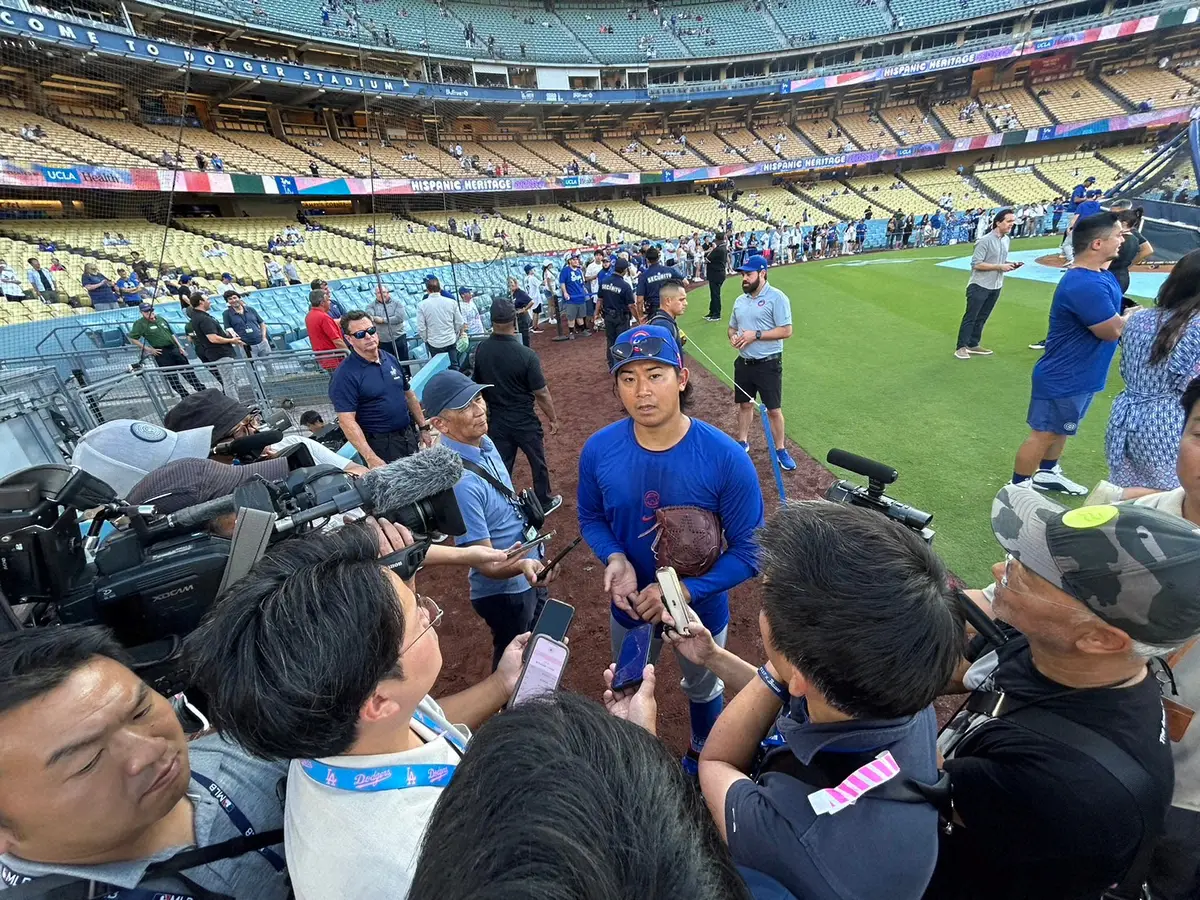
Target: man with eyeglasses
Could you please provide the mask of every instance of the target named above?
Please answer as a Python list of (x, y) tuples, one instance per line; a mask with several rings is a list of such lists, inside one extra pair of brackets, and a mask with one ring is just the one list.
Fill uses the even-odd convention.
[(1097, 898), (1117, 882), (1142, 880), (1171, 802), (1173, 778), (1168, 721), (1158, 682), (1147, 663), (1179, 648), (1200, 632), (1200, 528), (1183, 518), (1137, 503), (1066, 509), (1025, 486), (1002, 487), (992, 506), (992, 528), (1008, 559), (992, 568), (997, 584), (972, 599), (1000, 621), (1003, 646), (976, 650), (974, 663), (964, 661), (951, 691), (972, 690), (971, 698), (938, 738), (950, 782), (949, 830), (943, 835), (930, 898)]
[(414, 426), (427, 433), (431, 431), (405, 370), (394, 356), (381, 348), (378, 330), (367, 311), (351, 310), (341, 318), (341, 329), (351, 353), (334, 372), (330, 383), (329, 394), (343, 432), (369, 468), (375, 468), (416, 452), (420, 444)]
[[(725, 645), (729, 620), (729, 589), (757, 575), (759, 555), (753, 534), (764, 522), (764, 503), (754, 464), (729, 436), (709, 424), (685, 415), (691, 387), (678, 345), (665, 327), (646, 325), (624, 332), (611, 349), (613, 374), (618, 395), (629, 417), (592, 434), (582, 449), (579, 462), (578, 511), (581, 534), (604, 565), (603, 589), (611, 601), (610, 632), (614, 660), (628, 631), (647, 622), (661, 624), (663, 613), (662, 592), (655, 579), (656, 568), (670, 563), (657, 557), (658, 514), (676, 507), (698, 507), (716, 516), (720, 528), (719, 544), (711, 548), (713, 562), (701, 571), (680, 573), (684, 596), (720, 647)], [(689, 701), (691, 743), (683, 762), (686, 771), (696, 776), (698, 756), (723, 706), (723, 683), (717, 675), (677, 653), (684, 692)], [(661, 637), (654, 642), (653, 658), (661, 647)]]
[(496, 671), (474, 686), (436, 702), (429, 694), (441, 671), (442, 658), (436, 629), (442, 610), (388, 567), (395, 553), (413, 542), (405, 528), (372, 519), (335, 532), (277, 544), (216, 605), (206, 623), (189, 638), (187, 649), (196, 683), (212, 701), (215, 725), (258, 758), (291, 760), (287, 781), (284, 821), (287, 867), (298, 899), (406, 896), (423, 834), (442, 789), (451, 781), (472, 732), (509, 700), (520, 671), (528, 632), (510, 642)]

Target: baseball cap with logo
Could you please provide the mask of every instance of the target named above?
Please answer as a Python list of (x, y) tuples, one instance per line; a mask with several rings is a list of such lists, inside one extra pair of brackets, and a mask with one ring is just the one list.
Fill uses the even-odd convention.
[(72, 465), (81, 469), (109, 484), (119, 497), (124, 498), (137, 483), (149, 473), (175, 460), (187, 458), (206, 458), (210, 453), (212, 428), (199, 428), (175, 432), (150, 423), (136, 420), (115, 420), (103, 424), (85, 434), (76, 447), (72, 457)]
[(1138, 641), (1151, 644), (1172, 644), (1192, 638), (1200, 631), (1200, 526), (1153, 508), (1129, 504), (1088, 506), (1072, 509), (1062, 507), (1028, 487), (1008, 485), (1001, 489), (992, 506), (992, 527), (999, 544), (1026, 567), (1087, 606), (1095, 615)]
[(158, 514), (169, 514), (184, 508), (230, 495), (240, 485), (260, 476), (271, 482), (288, 477), (288, 463), (285, 458), (243, 465), (229, 465), (212, 460), (191, 458), (176, 460), (152, 471), (134, 485), (126, 499), (133, 505), (153, 504)]
[(742, 266), (737, 269), (741, 272), (758, 272), (765, 271), (769, 268), (769, 264), (765, 257), (758, 255), (752, 255), (747, 258)]
[(647, 325), (633, 328), (618, 336), (611, 349), (613, 361), (610, 372), (614, 373), (622, 366), (630, 362), (656, 360), (681, 369), (683, 365), (680, 349), (671, 332), (662, 326)]

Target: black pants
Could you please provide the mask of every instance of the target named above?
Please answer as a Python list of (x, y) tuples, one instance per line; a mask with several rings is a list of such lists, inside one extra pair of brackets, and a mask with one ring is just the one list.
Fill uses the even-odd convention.
[(722, 304), (722, 299), (721, 295), (724, 278), (722, 277), (715, 281), (710, 279), (709, 283), (710, 297), (710, 301), (708, 313), (708, 318), (721, 318), (722, 312), (721, 308)]
[(1149, 877), (1149, 881), (1154, 897), (1164, 900), (1193, 900), (1200, 895), (1200, 813), (1173, 806), (1168, 809), (1165, 834), (1160, 840), (1154, 854)]
[(957, 340), (957, 348), (975, 347), (979, 345), (984, 327), (1000, 295), (1000, 289), (988, 289), (976, 284), (968, 284), (966, 294), (966, 310), (960, 324)]
[(605, 325), (606, 343), (606, 360), (611, 369), (613, 361), (611, 354), (611, 349), (620, 335), (628, 326), (628, 318), (623, 322), (617, 317), (612, 317), (605, 315), (604, 321)]
[(419, 447), (419, 439), (412, 426), (408, 428), (392, 432), (377, 434), (366, 434), (367, 443), (375, 454), (379, 456), (386, 464), (401, 458), (409, 456), (416, 452)]
[[(190, 367), (190, 363), (176, 347), (161, 348), (160, 354), (153, 357), (155, 364), (159, 367), (189, 366), (189, 368), (182, 375), (196, 391), (203, 391), (204, 387)], [(188, 392), (179, 379), (179, 375), (174, 373), (168, 373), (165, 377), (170, 387), (181, 397), (188, 397)]]
[(472, 607), (485, 621), (491, 630), (493, 639), (493, 650), (492, 671), (496, 669), (505, 649), (515, 637), (531, 629), (538, 604), (538, 589), (532, 587), (523, 592), (515, 594), (501, 594), (471, 600)]
[(530, 335), (532, 327), (532, 319), (529, 313), (525, 312), (520, 312), (517, 316), (517, 323), (518, 329), (523, 345), (528, 348), (531, 346), (531, 339)]
[(547, 504), (552, 496), (548, 469), (543, 444), (544, 434), (540, 422), (521, 425), (510, 425), (493, 418), (489, 425), (488, 435), (496, 447), (510, 475), (514, 468), (518, 449), (523, 452), (531, 468), (534, 491), (543, 505)]

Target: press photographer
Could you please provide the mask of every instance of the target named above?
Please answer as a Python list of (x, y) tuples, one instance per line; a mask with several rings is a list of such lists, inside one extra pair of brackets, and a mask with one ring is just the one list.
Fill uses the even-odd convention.
[[(283, 809), (277, 787), (287, 768), (283, 763), (257, 760), (215, 733), (188, 742), (169, 701), (152, 689), (128, 667), (125, 652), (104, 628), (76, 626), (22, 631), (0, 636), (0, 892), (15, 888), (26, 896), (84, 898), (137, 888), (136, 896), (170, 895), (205, 900), (284, 900), (290, 896), (282, 843)], [(210, 850), (228, 841), (216, 859), (196, 863), (194, 847)], [(266, 844), (256, 853), (241, 835), (265, 835)]]
[[(493, 385), (477, 384), (458, 371), (448, 370), (436, 374), (427, 384), (422, 398), (426, 416), (442, 436), (441, 443), (462, 457), (464, 471), (454, 490), (467, 532), (455, 538), (458, 546), (511, 548), (535, 537), (545, 521), (547, 511), (532, 491), (515, 492), (509, 473), (499, 452), (488, 436), (487, 407), (481, 392)], [(531, 554), (473, 567), (469, 575), (471, 607), (486, 621), (493, 635), (493, 669), (499, 664), (505, 649), (516, 636), (530, 629), (536, 609), (546, 598), (545, 586), (555, 578), (555, 569), (543, 576), (542, 549), (540, 545)]]
[(237, 586), (223, 597), (186, 646), (197, 684), (211, 700), (215, 723), (257, 757), (290, 760), (284, 825), (288, 866), (298, 899), (406, 896), (426, 823), (443, 788), (448, 784), (474, 730), (508, 701), (518, 677), (528, 634), (519, 635), (506, 647), (497, 669), (481, 683), (436, 702), (429, 695), (443, 665), (436, 627), (443, 614), (434, 601), (420, 596), (391, 569), (391, 560), (413, 541), (406, 529), (373, 521), (274, 547)]

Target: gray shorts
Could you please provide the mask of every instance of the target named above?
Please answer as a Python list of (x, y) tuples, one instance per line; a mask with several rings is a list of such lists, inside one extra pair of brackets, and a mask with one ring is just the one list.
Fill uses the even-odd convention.
[(586, 303), (565, 303), (561, 305), (560, 313), (565, 322), (577, 319), (582, 319), (586, 317)]
[[(705, 703), (722, 695), (724, 691), (724, 682), (705, 667), (696, 665), (676, 652), (675, 657), (683, 676), (680, 685), (690, 702)], [(619, 657), (621, 645), (628, 630), (617, 621), (610, 613), (610, 627), (612, 658), (615, 662)], [(656, 664), (664, 642), (659, 638), (652, 642), (649, 660), (652, 664)], [(718, 633), (712, 636), (717, 646), (724, 647), (727, 639), (728, 625)]]

